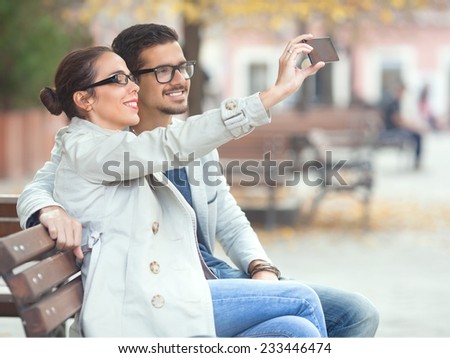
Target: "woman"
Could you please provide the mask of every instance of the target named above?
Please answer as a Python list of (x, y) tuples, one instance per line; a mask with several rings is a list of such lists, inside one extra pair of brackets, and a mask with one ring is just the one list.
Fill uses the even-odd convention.
[[(257, 126), (269, 122), (266, 110), (297, 90), (303, 79), (291, 74), (297, 70), (293, 61), (281, 58), (279, 76), (275, 85), (262, 93), (243, 99), (228, 100), (212, 115), (193, 117), (181, 125), (144, 132), (138, 136), (124, 129), (139, 122), (137, 102), (139, 87), (122, 59), (107, 47), (94, 47), (72, 52), (61, 62), (55, 77), (55, 89), (46, 88), (41, 91), (41, 100), (52, 114), (60, 114), (63, 110), (71, 120), (71, 124), (57, 134), (64, 151), (56, 173), (54, 198), (83, 224), (82, 247), (84, 255), (82, 270), (85, 293), (80, 319), (82, 334), (88, 336), (238, 336), (259, 326), (279, 321), (277, 332), (269, 331), (267, 336), (325, 337), (326, 330), (320, 302), (312, 290), (298, 283), (245, 281), (243, 293), (232, 291), (233, 280), (206, 280), (195, 237), (196, 224), (192, 209), (161, 172), (169, 167), (184, 165), (188, 161), (205, 154), (227, 141), (245, 134)], [(233, 314), (223, 314), (224, 303)], [(245, 312), (245, 319), (237, 321), (240, 312)], [(268, 305), (277, 307), (266, 312), (263, 308)], [(278, 270), (272, 266), (264, 268)]]

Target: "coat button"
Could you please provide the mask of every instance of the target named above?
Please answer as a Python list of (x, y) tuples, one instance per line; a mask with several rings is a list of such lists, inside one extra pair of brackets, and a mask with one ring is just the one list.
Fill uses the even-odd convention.
[(160, 266), (158, 262), (154, 261), (152, 261), (149, 266), (150, 266), (150, 271), (155, 274), (158, 274), (160, 271)]
[(165, 302), (164, 297), (160, 295), (157, 295), (153, 296), (151, 301), (152, 305), (156, 308), (162, 308), (164, 306)]
[(228, 110), (234, 110), (237, 106), (236, 101), (232, 100), (225, 102), (225, 108)]
[(159, 222), (155, 222), (157, 221), (153, 222), (152, 226), (152, 230), (153, 234), (157, 235), (156, 234), (158, 233), (159, 229)]

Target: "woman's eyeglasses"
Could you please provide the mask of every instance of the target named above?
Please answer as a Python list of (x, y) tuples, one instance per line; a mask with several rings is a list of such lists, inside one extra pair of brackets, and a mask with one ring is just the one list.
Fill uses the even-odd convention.
[(137, 78), (133, 75), (132, 74), (128, 75), (123, 73), (118, 73), (108, 78), (94, 83), (87, 86), (82, 89), (83, 90), (108, 84), (113, 83), (121, 85), (125, 85), (128, 84), (129, 80), (136, 84), (138, 84), (138, 82)]
[(196, 61), (188, 61), (178, 65), (163, 65), (152, 68), (146, 69), (142, 69), (133, 73), (137, 76), (147, 73), (154, 72), (156, 77), (156, 79), (159, 83), (163, 84), (171, 82), (173, 80), (176, 70), (178, 70), (186, 81), (193, 76), (196, 63)]

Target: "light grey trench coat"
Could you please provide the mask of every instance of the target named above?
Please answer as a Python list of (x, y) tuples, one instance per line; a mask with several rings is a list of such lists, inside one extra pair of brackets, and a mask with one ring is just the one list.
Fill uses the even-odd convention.
[(82, 334), (86, 336), (171, 337), (214, 336), (215, 332), (211, 297), (199, 256), (196, 240), (196, 220), (194, 212), (178, 191), (161, 172), (176, 156), (182, 162), (203, 156), (225, 142), (248, 133), (256, 126), (267, 123), (271, 120), (257, 96), (241, 99), (231, 99), (224, 102), (219, 109), (191, 118), (187, 121), (136, 136), (128, 131), (111, 131), (100, 128), (87, 121), (76, 118), (72, 119), (71, 124), (58, 133), (57, 140), (61, 145), (61, 160), (55, 174), (54, 199), (83, 224), (83, 249), (85, 253), (82, 270), (85, 293), (80, 319)]

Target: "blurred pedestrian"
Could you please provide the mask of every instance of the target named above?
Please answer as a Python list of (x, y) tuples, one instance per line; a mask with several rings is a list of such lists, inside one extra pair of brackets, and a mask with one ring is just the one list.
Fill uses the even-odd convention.
[(422, 164), (422, 146), (424, 129), (403, 115), (402, 108), (402, 101), (405, 91), (405, 87), (403, 83), (398, 83), (395, 87), (392, 96), (388, 97), (384, 104), (382, 106), (382, 112), (384, 124), (384, 129), (381, 131), (379, 140), (382, 142), (387, 140), (388, 141), (393, 139), (402, 141), (407, 145), (412, 145), (414, 149), (414, 165), (415, 169), (419, 169)]
[(431, 107), (429, 99), (429, 88), (426, 84), (422, 89), (420, 94), (418, 103), (419, 111), (420, 116), (424, 123), (431, 129), (436, 131), (440, 129), (439, 123), (438, 122), (437, 117), (434, 113)]

